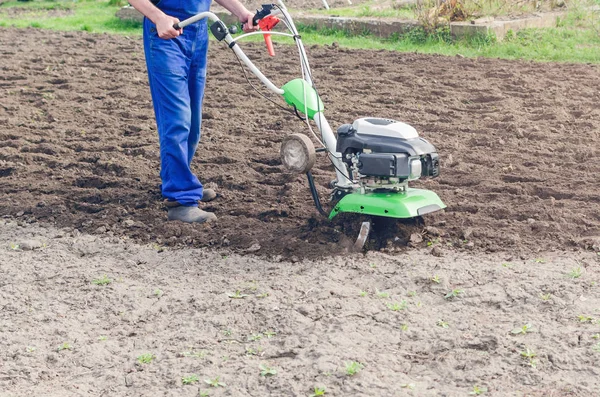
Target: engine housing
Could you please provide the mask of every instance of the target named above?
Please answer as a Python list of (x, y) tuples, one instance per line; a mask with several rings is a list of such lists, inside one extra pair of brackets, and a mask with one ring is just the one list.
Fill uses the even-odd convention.
[(338, 137), (336, 151), (342, 154), (343, 160), (355, 174), (354, 177), (396, 178), (400, 181), (417, 179), (421, 177), (437, 177), (439, 173), (439, 156), (435, 147), (425, 139), (420, 137), (415, 128), (405, 123), (389, 119), (377, 118), (362, 118), (356, 120), (351, 124), (345, 124), (339, 127), (337, 131)]

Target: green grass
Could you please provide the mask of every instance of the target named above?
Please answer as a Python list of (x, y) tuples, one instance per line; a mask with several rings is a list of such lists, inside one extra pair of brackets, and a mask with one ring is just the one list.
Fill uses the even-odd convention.
[[(593, 63), (600, 63), (600, 12), (587, 10), (582, 6), (573, 6), (565, 17), (559, 20), (557, 27), (549, 29), (527, 29), (514, 34), (509, 34), (503, 42), (497, 42), (492, 36), (478, 36), (457, 40), (451, 37), (448, 29), (444, 28), (432, 33), (427, 33), (421, 29), (414, 30), (405, 35), (384, 39), (374, 37), (365, 32), (361, 35), (352, 35), (346, 31), (325, 29), (320, 30), (307, 26), (299, 26), (305, 44), (331, 45), (335, 43), (340, 46), (355, 49), (381, 49), (395, 51), (470, 57), (484, 57), (546, 61)], [(68, 31), (79, 30), (97, 33), (112, 33), (138, 36), (141, 32), (140, 23), (120, 21), (115, 15), (119, 7), (109, 3), (118, 3), (120, 0), (36, 0), (27, 2), (10, 1), (0, 5), (0, 26), (31, 27)], [(13, 7), (28, 10), (17, 13), (9, 14), (6, 9)], [(364, 13), (376, 13), (366, 6), (362, 6)], [(291, 43), (291, 40), (276, 38), (278, 43)], [(258, 36), (249, 41), (263, 41)], [(332, 11), (340, 15), (340, 8)]]
[[(375, 2), (371, 1), (355, 6), (341, 7), (327, 10), (323, 9), (302, 10), (298, 10), (305, 14), (314, 15), (324, 15), (338, 17), (367, 17), (384, 18), (407, 19), (416, 19), (416, 15), (413, 8), (398, 8), (394, 7), (388, 8), (378, 8)], [(296, 11), (296, 10), (290, 10), (292, 17)]]
[[(10, 1), (0, 5), (0, 26), (8, 27), (29, 28), (27, 27), (67, 31), (85, 31), (97, 33), (136, 34), (141, 34), (141, 23), (120, 20), (114, 16), (120, 7), (116, 5), (110, 5), (115, 1), (79, 0), (38, 0), (25, 2)], [(7, 12), (7, 8), (16, 8), (20, 11), (11, 15)]]
[(558, 27), (545, 29), (527, 29), (508, 36), (501, 42), (497, 42), (493, 36), (476, 36), (457, 40), (452, 39), (447, 29), (442, 29), (432, 34), (428, 34), (421, 30), (415, 30), (405, 35), (388, 39), (380, 39), (366, 36), (353, 36), (347, 32), (336, 30), (319, 30), (309, 27), (302, 27), (302, 37), (304, 42), (310, 44), (330, 45), (335, 42), (340, 46), (358, 49), (362, 48), (381, 49), (404, 52), (415, 52), (429, 54), (439, 54), (453, 56), (460, 55), (466, 57), (482, 57), (547, 61), (591, 63), (600, 63), (600, 33), (589, 26), (585, 28), (575, 26), (566, 19)]

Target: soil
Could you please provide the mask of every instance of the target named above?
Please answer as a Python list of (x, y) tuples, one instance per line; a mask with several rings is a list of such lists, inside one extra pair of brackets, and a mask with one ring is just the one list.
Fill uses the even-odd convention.
[[(598, 308), (600, 304), (600, 257), (591, 252), (561, 252), (521, 260), (509, 254), (477, 254), (450, 251), (438, 259), (423, 248), (393, 255), (377, 252), (298, 261), (270, 261), (250, 255), (229, 255), (208, 249), (164, 250), (115, 238), (110, 240), (73, 231), (0, 220), (0, 308), (0, 328), (4, 347), (0, 351), (0, 396), (197, 396), (210, 388), (210, 396), (309, 396), (317, 386), (326, 388), (326, 396), (466, 396), (478, 388), (488, 396), (596, 396), (600, 381), (598, 366)], [(365, 366), (359, 373), (349, 377), (345, 365), (354, 361)], [(260, 376), (261, 364), (278, 371), (271, 377)], [(225, 387), (211, 388), (205, 381), (218, 377)], [(186, 386), (181, 379), (195, 375), (199, 381)], [(147, 363), (140, 363), (143, 354), (152, 359)]]
[[(42, 222), (94, 234), (125, 237), (161, 245), (228, 248), (237, 252), (256, 250), (259, 254), (301, 258), (335, 254), (344, 238), (343, 225), (322, 220), (314, 207), (305, 177), (286, 173), (279, 160), (279, 144), (286, 134), (307, 130), (300, 120), (260, 97), (248, 84), (230, 50), (216, 42), (211, 44), (202, 142), (193, 165), (203, 183), (217, 187), (220, 197), (204, 207), (219, 217), (217, 226), (168, 223), (160, 192), (158, 145), (140, 39), (107, 35), (4, 29), (0, 31), (1, 60), (0, 153), (0, 214), (29, 222)], [(319, 93), (323, 99), (333, 128), (363, 116), (375, 115), (409, 122), (437, 147), (442, 159), (442, 176), (415, 184), (437, 192), (448, 207), (445, 212), (425, 217), (424, 244), (436, 242), (462, 249), (485, 251), (509, 250), (520, 253), (557, 248), (594, 248), (600, 235), (600, 188), (597, 177), (600, 172), (600, 91), (600, 71), (597, 65), (555, 64), (354, 50), (316, 46), (308, 49)], [(246, 46), (251, 57), (280, 85), (299, 74), (286, 60), (295, 56), (292, 47), (277, 46), (277, 56), (268, 60), (262, 44)], [(313, 170), (322, 199), (326, 202), (334, 172), (322, 156)], [(390, 239), (390, 249), (402, 249), (413, 230), (400, 229), (398, 239)]]
[[(202, 181), (218, 188), (221, 197), (204, 207), (220, 217), (217, 225), (168, 224), (160, 193), (158, 146), (140, 38), (0, 28), (0, 331), (5, 345), (0, 351), (0, 396), (46, 395), (195, 396), (209, 388), (211, 396), (308, 396), (320, 385), (332, 396), (465, 396), (480, 386), (493, 396), (591, 396), (599, 389), (598, 342), (600, 202), (599, 185), (600, 70), (597, 65), (556, 64), (351, 50), (333, 46), (307, 48), (314, 75), (333, 127), (371, 114), (409, 122), (437, 146), (442, 157), (442, 176), (415, 184), (436, 191), (449, 208), (410, 225), (399, 225), (385, 241), (370, 241), (372, 250), (362, 254), (345, 254), (357, 224), (346, 219), (332, 224), (318, 217), (304, 177), (285, 173), (278, 158), (279, 144), (287, 133), (305, 131), (299, 120), (254, 94), (229, 50), (216, 42), (211, 45), (202, 142), (194, 166)], [(298, 74), (287, 62), (295, 50), (276, 45), (277, 57), (267, 60), (262, 44), (244, 47), (279, 85)], [(322, 157), (313, 171), (322, 197), (326, 200), (332, 169)], [(353, 360), (365, 366), (358, 374), (349, 377), (344, 366)], [(260, 376), (260, 364), (276, 369), (275, 376)], [(227, 386), (212, 389), (205, 381), (217, 377)], [(185, 386), (181, 379), (196, 374), (199, 381)], [(154, 358), (144, 365), (137, 360), (145, 353)], [(522, 355), (529, 350), (536, 353), (530, 360)]]

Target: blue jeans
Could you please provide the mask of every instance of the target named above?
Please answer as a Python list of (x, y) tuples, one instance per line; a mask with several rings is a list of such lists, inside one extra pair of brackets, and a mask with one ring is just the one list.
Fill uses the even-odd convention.
[[(145, 18), (143, 30), (144, 49), (151, 93), (158, 130), (161, 164), (162, 195), (167, 199), (186, 206), (197, 206), (203, 194), (203, 185), (190, 169), (192, 159), (199, 143), (201, 132), (202, 106), (206, 77), (208, 41), (207, 25), (204, 20), (185, 27), (181, 36), (166, 40), (158, 37), (155, 25)], [(198, 12), (208, 10), (211, 2), (180, 0), (163, 0), (157, 5), (167, 14), (182, 20)]]

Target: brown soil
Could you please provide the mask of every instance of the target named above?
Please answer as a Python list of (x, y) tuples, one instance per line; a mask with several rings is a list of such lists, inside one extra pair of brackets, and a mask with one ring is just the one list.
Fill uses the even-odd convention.
[[(334, 256), (349, 238), (315, 214), (305, 179), (284, 173), (278, 159), (278, 144), (286, 133), (303, 131), (302, 124), (255, 95), (244, 80), (232, 55), (213, 42), (203, 140), (195, 166), (203, 180), (217, 185), (222, 196), (208, 207), (219, 215), (220, 223), (212, 227), (166, 223), (158, 186), (158, 147), (139, 38), (0, 28), (0, 216), (0, 336), (0, 396), (195, 396), (207, 389), (210, 396), (309, 396), (318, 385), (335, 397), (466, 396), (476, 387), (488, 389), (484, 396), (594, 396), (599, 388), (598, 345), (600, 255), (583, 249), (598, 247), (600, 220), (598, 175), (600, 74), (597, 66), (546, 64), (348, 50), (332, 47), (308, 49), (317, 82), (334, 126), (360, 116), (377, 115), (409, 121), (438, 146), (443, 158), (443, 176), (421, 184), (438, 192), (448, 205), (446, 212), (425, 219), (426, 226), (405, 224), (392, 236), (401, 238), (388, 251)], [(296, 72), (284, 64), (294, 51), (277, 45), (277, 58), (260, 61), (280, 85)], [(314, 169), (324, 198), (333, 173), (325, 160)], [(357, 375), (348, 376), (344, 366), (353, 360), (365, 366)], [(405, 240), (416, 231), (426, 238), (407, 250)], [(278, 374), (267, 378), (260, 375), (260, 364), (274, 368)], [(258, 256), (235, 254), (259, 243)], [(249, 46), (252, 57), (264, 59), (263, 47)], [(217, 377), (227, 386), (212, 389), (205, 381)], [(185, 386), (181, 378), (196, 374), (198, 382)], [(137, 360), (143, 353), (155, 358), (145, 365)], [(93, 283), (106, 276), (107, 286)]]
[[(114, 36), (28, 30), (0, 29), (0, 136), (2, 143), (0, 150), (0, 214), (29, 222), (39, 221), (95, 234), (115, 235), (165, 245), (228, 247), (240, 253), (258, 243), (262, 254), (315, 257), (336, 252), (343, 237), (339, 226), (321, 219), (314, 208), (305, 178), (283, 172), (278, 155), (280, 142), (286, 134), (306, 130), (300, 121), (256, 95), (245, 80), (233, 55), (222, 45), (212, 42), (202, 141), (194, 166), (202, 181), (218, 186), (220, 197), (205, 208), (218, 214), (219, 224), (212, 226), (167, 223), (160, 193), (158, 146), (140, 39)], [(437, 146), (442, 158), (442, 177), (419, 184), (438, 193), (448, 206), (446, 212), (426, 217), (425, 240), (477, 250), (527, 252), (532, 250), (574, 247), (592, 248), (600, 236), (599, 136), (600, 124), (600, 70), (595, 65), (544, 64), (539, 63), (350, 50), (333, 47), (309, 47), (315, 78), (333, 127), (361, 116), (374, 115), (408, 121)], [(295, 51), (285, 46), (277, 46), (277, 57), (267, 60), (263, 45), (247, 45), (248, 51), (280, 85), (299, 73), (288, 65)], [(335, 175), (323, 157), (313, 170), (323, 199), (328, 198), (327, 184)]]

